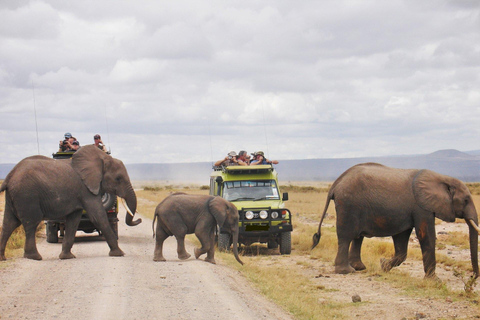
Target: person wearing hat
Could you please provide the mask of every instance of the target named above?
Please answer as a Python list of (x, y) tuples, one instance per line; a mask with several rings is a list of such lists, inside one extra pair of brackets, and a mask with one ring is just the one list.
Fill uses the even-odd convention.
[(80, 145), (78, 141), (74, 138), (74, 140), (72, 144), (72, 151), (77, 151), (80, 147)]
[(75, 141), (71, 133), (68, 132), (64, 134), (64, 140), (59, 142), (59, 148), (58, 152), (65, 152), (72, 151), (73, 149), (73, 142)]
[(236, 152), (234, 151), (230, 151), (225, 158), (215, 162), (214, 166), (233, 166), (238, 165), (237, 156)]
[(251, 161), (250, 165), (259, 165), (272, 164), (276, 164), (280, 163), (276, 160), (269, 160), (265, 158), (264, 153), (265, 152), (259, 151), (252, 154), (254, 156), (254, 160), (252, 161)]
[(100, 149), (101, 150), (105, 152), (107, 152), (106, 146), (104, 145), (102, 139), (101, 141), (101, 136), (99, 134), (95, 134), (94, 137), (94, 145)]

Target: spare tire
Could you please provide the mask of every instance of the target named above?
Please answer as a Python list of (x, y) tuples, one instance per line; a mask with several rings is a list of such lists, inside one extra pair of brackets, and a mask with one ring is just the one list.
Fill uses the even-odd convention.
[(104, 193), (102, 196), (102, 203), (105, 210), (108, 211), (114, 204), (116, 200), (116, 196), (109, 193)]

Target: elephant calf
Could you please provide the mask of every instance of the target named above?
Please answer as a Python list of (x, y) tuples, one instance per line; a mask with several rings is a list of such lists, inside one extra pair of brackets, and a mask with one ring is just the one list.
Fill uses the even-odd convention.
[(195, 233), (201, 244), (201, 248), (195, 248), (195, 256), (197, 260), (202, 254), (207, 253), (206, 261), (210, 262), (215, 264), (214, 256), (215, 246), (215, 230), (217, 225), (231, 231), (233, 239), (233, 252), (237, 261), (242, 264), (244, 263), (238, 258), (238, 249), (237, 245), (238, 241), (239, 216), (238, 211), (233, 204), (220, 197), (216, 197), (204, 195), (191, 195), (183, 193), (175, 193), (164, 199), (156, 208), (152, 228), (155, 228), (155, 221), (158, 220), (154, 237), (156, 236), (156, 242), (153, 261), (163, 261), (167, 260), (163, 256), (163, 243), (165, 239), (172, 235), (176, 237), (177, 241), (177, 251), (179, 259), (185, 260), (191, 256), (186, 252), (184, 241), (185, 235)]
[(478, 257), (478, 222), (477, 213), (470, 193), (466, 185), (457, 179), (428, 170), (404, 169), (396, 169), (373, 163), (364, 163), (350, 168), (339, 177), (330, 188), (318, 231), (313, 237), (313, 248), (318, 244), (321, 234), (321, 225), (329, 205), (330, 200), (334, 200), (337, 214), (337, 228), (338, 250), (335, 262), (335, 273), (347, 273), (365, 269), (360, 254), (364, 237), (381, 237), (392, 236), (395, 250), (394, 258), (381, 260), (382, 270), (387, 271), (401, 264), (406, 258), (410, 234), (414, 227), (422, 250), (424, 269), (427, 278), (435, 276), (436, 261), (435, 256), (435, 217), (448, 222), (454, 222), (456, 218), (464, 218), (469, 227), (471, 260), (475, 277), (479, 276)]

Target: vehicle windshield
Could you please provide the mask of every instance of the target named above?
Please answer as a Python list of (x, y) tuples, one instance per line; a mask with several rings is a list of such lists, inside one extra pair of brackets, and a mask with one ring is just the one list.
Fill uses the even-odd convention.
[(278, 200), (280, 199), (277, 187), (275, 180), (250, 180), (248, 181), (228, 181), (224, 183), (223, 198), (229, 201), (244, 201), (248, 200), (252, 201), (261, 200)]

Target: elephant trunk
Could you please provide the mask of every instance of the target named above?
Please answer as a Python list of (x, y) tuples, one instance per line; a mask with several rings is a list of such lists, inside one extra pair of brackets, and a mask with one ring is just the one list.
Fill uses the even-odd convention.
[(233, 252), (236, 259), (239, 263), (243, 265), (243, 263), (240, 259), (238, 255), (238, 240), (239, 234), (238, 225), (237, 223), (237, 227), (233, 232), (232, 236), (233, 248)]
[(130, 187), (130, 191), (129, 189), (125, 196), (127, 215), (126, 213), (125, 221), (128, 226), (135, 226), (141, 223), (142, 219), (140, 218), (134, 221), (133, 220), (134, 215), (136, 211), (137, 205), (137, 199), (134, 191), (132, 187)]
[(475, 279), (479, 276), (478, 253), (478, 242), (479, 228), (477, 224), (477, 219), (476, 217), (473, 219), (466, 219), (467, 224), (469, 227), (470, 253), (471, 251), (471, 261), (474, 274)]

